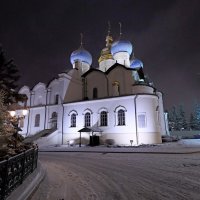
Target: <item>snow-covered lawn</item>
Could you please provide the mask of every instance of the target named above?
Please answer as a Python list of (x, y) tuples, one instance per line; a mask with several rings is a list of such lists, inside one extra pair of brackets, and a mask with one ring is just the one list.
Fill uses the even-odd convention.
[[(171, 144), (159, 145), (155, 147), (143, 147), (143, 151), (152, 151), (152, 153), (143, 153), (136, 148), (139, 153), (123, 153), (123, 149), (121, 149), (122, 153), (110, 153), (107, 151), (96, 153), (98, 152), (40, 152), (39, 157), (42, 163), (46, 168), (47, 172), (46, 176), (36, 192), (32, 195), (32, 200), (46, 200), (44, 199), (53, 200), (115, 200), (189, 200), (200, 200), (200, 157), (199, 148), (191, 148), (185, 147), (180, 143)], [(196, 152), (197, 153), (189, 153), (187, 152)], [(172, 153), (177, 151), (177, 154)], [(168, 151), (170, 153), (164, 153)]]
[(180, 144), (181, 146), (190, 147), (200, 147), (200, 139), (185, 139), (181, 140), (177, 143)]

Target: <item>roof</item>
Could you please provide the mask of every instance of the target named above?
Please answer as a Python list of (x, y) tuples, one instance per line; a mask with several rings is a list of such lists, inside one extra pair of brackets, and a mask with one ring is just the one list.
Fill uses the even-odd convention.
[(90, 68), (89, 70), (82, 75), (82, 77), (86, 77), (88, 74), (94, 71), (99, 72), (104, 74), (105, 73), (100, 70), (95, 68)]
[(121, 67), (127, 70), (134, 71), (135, 71), (135, 69), (129, 68), (123, 65), (116, 62), (116, 63), (109, 68), (105, 73), (105, 74), (109, 74), (111, 71), (117, 67)]
[(94, 71), (102, 73), (105, 75), (105, 74), (109, 74), (112, 70), (118, 66), (130, 71), (136, 71), (136, 69), (125, 67), (124, 65), (117, 63), (116, 63), (110, 67), (106, 72), (102, 72), (101, 70), (95, 68), (91, 68), (81, 76), (84, 77), (85, 77), (89, 74)]
[(104, 132), (102, 130), (97, 127), (93, 127), (87, 128), (89, 127), (85, 127), (81, 129), (77, 132)]

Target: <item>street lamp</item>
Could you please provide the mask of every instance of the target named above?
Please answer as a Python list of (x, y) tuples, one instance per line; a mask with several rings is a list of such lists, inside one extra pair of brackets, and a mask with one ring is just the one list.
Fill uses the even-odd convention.
[(28, 110), (27, 107), (22, 106), (18, 105), (20, 104), (14, 103), (10, 105), (9, 106), (8, 110), (10, 114), (10, 115), (12, 118), (11, 122), (13, 125), (16, 131), (16, 135), (18, 131), (21, 131), (21, 128), (18, 127), (20, 120), (24, 120), (25, 116), (28, 114)]
[(13, 136), (14, 138), (14, 147), (16, 148), (18, 141), (22, 142), (21, 141), (21, 137), (18, 135), (18, 131), (22, 131), (23, 130), (19, 127), (18, 127), (20, 120), (24, 120), (25, 116), (28, 114), (28, 110), (27, 107), (21, 106), (17, 103), (12, 103), (14, 104), (9, 105), (8, 110), (10, 114), (11, 118), (11, 121), (10, 121), (13, 126), (14, 130)]

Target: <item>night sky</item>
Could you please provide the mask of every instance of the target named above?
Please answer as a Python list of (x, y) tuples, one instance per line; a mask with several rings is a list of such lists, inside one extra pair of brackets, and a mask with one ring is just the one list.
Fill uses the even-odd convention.
[(192, 109), (192, 105), (196, 102), (200, 102), (200, 0), (194, 0), (167, 1), (159, 0), (114, 0), (110, 1), (86, 0), (57, 0), (40, 1), (34, 0), (5, 0), (0, 2), (0, 41), (9, 58), (13, 58), (20, 71), (21, 77), (19, 84), (20, 86), (25, 85), (32, 87), (39, 82), (47, 83), (59, 73), (71, 68), (70, 59), (70, 54), (80, 46), (80, 32), (84, 35), (83, 39), (84, 47), (93, 55), (93, 62), (92, 67), (98, 67), (98, 59), (102, 48), (105, 47), (105, 38), (107, 34), (107, 22), (110, 21), (111, 25), (111, 32), (114, 39), (118, 39), (119, 35), (119, 22), (122, 22), (122, 28), (123, 38), (131, 41), (134, 47), (134, 51), (135, 57), (142, 60), (144, 64), (144, 71), (154, 83), (155, 87), (164, 92), (164, 101), (165, 109), (168, 109), (175, 105), (183, 104), (188, 112)]

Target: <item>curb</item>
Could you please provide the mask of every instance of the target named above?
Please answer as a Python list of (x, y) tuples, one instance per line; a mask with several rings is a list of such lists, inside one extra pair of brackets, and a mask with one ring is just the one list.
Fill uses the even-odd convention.
[(85, 150), (81, 151), (72, 151), (62, 150), (58, 151), (60, 150), (55, 151), (51, 150), (39, 150), (39, 152), (54, 153), (95, 153), (110, 154), (108, 153), (117, 154), (117, 153), (124, 154), (191, 154), (200, 153), (200, 151), (196, 151), (184, 152), (169, 152), (163, 151), (165, 152), (155, 151), (131, 151), (133, 152), (129, 151), (122, 151), (124, 152), (116, 151), (83, 151)]

